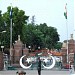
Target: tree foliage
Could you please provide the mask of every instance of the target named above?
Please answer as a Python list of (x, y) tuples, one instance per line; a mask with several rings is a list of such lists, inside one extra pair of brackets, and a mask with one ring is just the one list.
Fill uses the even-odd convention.
[(59, 42), (59, 35), (56, 28), (49, 26), (49, 28), (45, 22), (44, 24), (40, 24), (39, 28), (40, 26), (40, 31), (43, 33), (44, 37), (44, 46), (50, 49), (53, 48), (54, 48), (54, 46), (57, 42), (58, 40)]
[(40, 46), (42, 48), (50, 48), (48, 49), (54, 48), (54, 46), (59, 40), (59, 35), (56, 28), (50, 26), (49, 28), (45, 22), (44, 24), (36, 25), (29, 24), (24, 26), (23, 29), (24, 27), (23, 31), (24, 39), (23, 38), (25, 44), (26, 43), (27, 45), (31, 45), (33, 48), (33, 46), (38, 48)]
[(61, 42), (57, 42), (54, 47), (56, 49), (59, 51), (61, 50), (62, 44)]
[[(30, 17), (25, 15), (25, 11), (21, 10), (20, 11), (17, 7), (13, 7), (15, 8), (12, 8), (12, 23), (13, 27), (12, 25), (13, 30), (12, 34), (13, 40), (13, 44), (17, 39), (18, 35), (22, 36), (21, 37), (22, 42), (25, 44), (27, 44), (27, 48), (30, 44), (31, 47), (36, 49), (40, 46), (42, 48), (49, 48), (50, 49), (55, 47), (55, 45), (59, 40), (59, 35), (56, 28), (55, 27), (47, 26), (47, 24), (45, 23), (38, 25), (37, 23), (36, 25), (31, 23), (29, 24), (27, 24), (26, 20)], [(3, 15), (3, 17), (0, 10), (0, 28), (1, 32), (3, 29), (6, 30), (6, 34), (2, 37), (6, 37), (3, 39), (0, 39), (3, 41), (5, 39), (5, 43), (6, 47), (9, 47), (10, 41), (10, 12), (11, 8), (10, 5), (7, 9), (7, 13), (6, 11)]]
[[(15, 8), (12, 8), (12, 28), (13, 28), (12, 32), (13, 36), (12, 34), (13, 39), (13, 43), (16, 39), (17, 40), (18, 35), (24, 36), (22, 34), (22, 29), (24, 24), (26, 24), (26, 20), (27, 20), (29, 16), (26, 16), (24, 11), (23, 10), (19, 10), (17, 7), (13, 7)], [(5, 37), (7, 38), (6, 41), (9, 46), (10, 40), (10, 12), (11, 8), (10, 5), (7, 9), (7, 13), (6, 11), (3, 15), (3, 19), (7, 25), (5, 29), (7, 31), (7, 35), (9, 35)]]

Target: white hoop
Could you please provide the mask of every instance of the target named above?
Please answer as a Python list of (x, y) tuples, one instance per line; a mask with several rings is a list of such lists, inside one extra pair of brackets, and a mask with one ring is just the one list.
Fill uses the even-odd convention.
[(29, 66), (24, 66), (22, 62), (22, 59), (27, 55), (25, 55), (21, 57), (20, 60), (20, 66), (25, 69), (27, 69), (31, 67), (32, 65), (32, 64)]
[(51, 57), (53, 61), (52, 65), (51, 65), (48, 67), (47, 67), (44, 65), (43, 64), (44, 68), (48, 69), (52, 69), (55, 65), (55, 60), (53, 56), (51, 56)]

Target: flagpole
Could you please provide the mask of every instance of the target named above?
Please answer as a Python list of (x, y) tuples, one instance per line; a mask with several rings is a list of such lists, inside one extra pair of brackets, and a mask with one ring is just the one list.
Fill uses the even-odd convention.
[[(10, 17), (10, 66), (11, 64), (11, 56), (12, 44), (12, 11), (9, 12), (11, 12)], [(12, 9), (12, 3), (11, 5), (11, 11)]]
[(68, 28), (67, 17), (67, 3), (66, 3), (64, 15), (66, 20), (66, 25), (67, 37), (67, 43), (66, 41), (67, 47), (67, 52), (66, 50), (67, 54), (67, 64), (69, 64), (69, 58), (68, 47)]
[(68, 22), (67, 18), (68, 20), (67, 13), (67, 2), (66, 4), (66, 23), (67, 35), (67, 64), (69, 64), (69, 58), (68, 47)]
[[(74, 38), (75, 36), (75, 20), (74, 22)], [(75, 65), (75, 50), (74, 52), (74, 65)], [(74, 1), (74, 8), (75, 8), (75, 0)], [(75, 44), (75, 37), (74, 39), (74, 46)], [(75, 13), (75, 9), (74, 9), (74, 13)], [(74, 70), (75, 70), (75, 66), (74, 66)], [(74, 16), (75, 19), (75, 14)]]
[(68, 47), (68, 25), (67, 20), (66, 18), (66, 23), (67, 35), (67, 65), (69, 62), (69, 58)]

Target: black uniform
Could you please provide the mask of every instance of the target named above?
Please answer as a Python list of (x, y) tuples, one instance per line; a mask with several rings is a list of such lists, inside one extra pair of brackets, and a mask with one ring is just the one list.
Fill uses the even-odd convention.
[(37, 66), (38, 71), (38, 75), (41, 75), (41, 61), (39, 57), (38, 59), (38, 68)]

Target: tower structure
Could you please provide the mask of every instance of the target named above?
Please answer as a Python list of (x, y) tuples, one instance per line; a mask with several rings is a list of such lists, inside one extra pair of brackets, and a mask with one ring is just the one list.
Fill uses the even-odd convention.
[[(72, 33), (69, 41), (68, 39), (68, 59), (70, 64), (74, 65), (74, 58), (75, 46), (75, 40), (73, 39), (73, 35)], [(67, 58), (67, 40), (64, 40), (63, 44), (61, 49), (63, 54), (62, 59), (62, 61), (63, 65), (67, 64), (67, 60), (66, 62)]]

